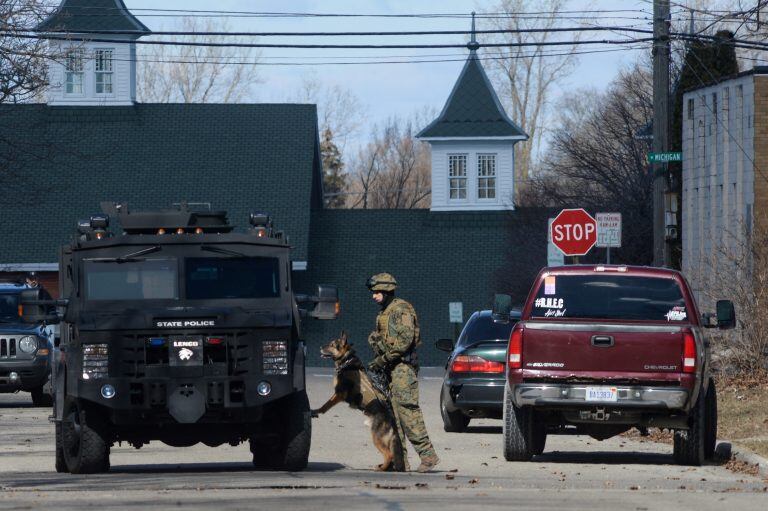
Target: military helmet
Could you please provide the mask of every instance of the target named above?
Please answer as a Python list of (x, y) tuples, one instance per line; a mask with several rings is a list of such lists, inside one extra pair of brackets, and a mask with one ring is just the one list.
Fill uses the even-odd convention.
[(367, 282), (367, 286), (371, 291), (378, 292), (393, 292), (397, 287), (397, 281), (390, 273), (378, 273), (369, 278)]

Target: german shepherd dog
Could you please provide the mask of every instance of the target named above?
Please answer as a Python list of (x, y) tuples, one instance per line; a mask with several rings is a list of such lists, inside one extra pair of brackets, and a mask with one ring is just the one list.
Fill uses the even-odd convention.
[(402, 446), (398, 435), (395, 421), (387, 397), (374, 387), (360, 359), (355, 355), (355, 351), (347, 339), (346, 333), (342, 332), (340, 337), (331, 341), (320, 349), (322, 358), (331, 358), (335, 365), (335, 373), (333, 382), (334, 393), (320, 408), (312, 411), (313, 416), (317, 417), (341, 402), (347, 402), (351, 408), (361, 410), (367, 418), (365, 423), (370, 426), (374, 444), (384, 457), (384, 462), (376, 466), (376, 471), (396, 471), (401, 472), (405, 470), (405, 464), (402, 453)]

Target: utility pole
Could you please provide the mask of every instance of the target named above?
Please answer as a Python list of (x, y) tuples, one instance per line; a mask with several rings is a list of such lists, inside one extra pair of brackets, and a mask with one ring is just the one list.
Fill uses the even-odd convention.
[[(670, 4), (669, 0), (654, 0), (653, 7), (653, 105), (654, 109), (653, 124), (653, 153), (666, 153), (669, 148), (669, 79), (670, 45), (669, 30)], [(667, 179), (667, 163), (654, 163), (652, 165), (653, 185), (653, 262), (655, 266), (669, 266), (671, 262), (670, 252), (666, 243), (665, 196), (668, 186)]]

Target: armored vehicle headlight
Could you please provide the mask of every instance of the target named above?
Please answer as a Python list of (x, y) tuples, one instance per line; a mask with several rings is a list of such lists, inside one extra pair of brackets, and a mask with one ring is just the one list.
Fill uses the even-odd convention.
[(262, 347), (263, 365), (263, 374), (268, 375), (288, 375), (288, 350), (287, 341), (263, 341)]
[(38, 345), (36, 337), (32, 336), (24, 336), (19, 341), (19, 349), (24, 353), (33, 353), (37, 349)]
[(82, 374), (82, 379), (87, 380), (104, 378), (108, 376), (108, 344), (104, 343), (102, 344), (89, 344), (83, 345)]

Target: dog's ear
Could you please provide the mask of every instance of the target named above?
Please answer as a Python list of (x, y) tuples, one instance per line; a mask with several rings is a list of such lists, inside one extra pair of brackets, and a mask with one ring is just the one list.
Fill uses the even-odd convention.
[(340, 337), (340, 340), (343, 342), (341, 343), (346, 343), (348, 338), (345, 330), (342, 330)]

